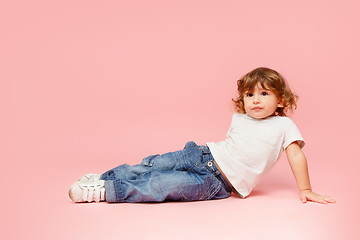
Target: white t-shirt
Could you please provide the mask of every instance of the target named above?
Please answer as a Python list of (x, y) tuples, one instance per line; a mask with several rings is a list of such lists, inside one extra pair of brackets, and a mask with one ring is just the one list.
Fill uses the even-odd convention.
[(297, 127), (293, 121), (287, 117), (273, 116), (263, 119), (254, 119), (246, 114), (234, 113), (230, 127), (226, 135), (226, 139), (217, 143), (213, 142), (206, 142), (217, 164), (238, 193), (243, 197), (248, 196), (252, 190), (262, 177), (267, 172), (273, 167), (283, 150), (294, 141), (297, 141), (301, 149), (305, 143)]

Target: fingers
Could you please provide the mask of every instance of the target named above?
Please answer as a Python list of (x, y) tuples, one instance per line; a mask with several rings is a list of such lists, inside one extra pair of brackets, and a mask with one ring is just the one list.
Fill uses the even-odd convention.
[(324, 204), (330, 203), (334, 203), (336, 202), (335, 199), (332, 198), (328, 196), (320, 196), (317, 198), (317, 202)]
[(300, 199), (302, 203), (307, 203), (305, 202), (310, 201), (322, 204), (335, 203), (336, 201), (332, 197), (318, 194), (313, 192), (310, 190), (304, 190), (300, 191)]
[(312, 201), (323, 204), (327, 204), (327, 202), (324, 198), (324, 197), (320, 195), (315, 197), (312, 199)]
[(321, 199), (318, 199), (314, 200), (315, 202), (323, 204), (327, 204), (328, 202), (323, 199), (319, 198)]
[(332, 198), (328, 196), (324, 196), (318, 195), (320, 196), (316, 196), (308, 197), (308, 200), (322, 204), (335, 203), (336, 201)]
[(336, 200), (333, 198), (329, 196), (325, 196), (324, 200), (329, 203), (336, 203)]

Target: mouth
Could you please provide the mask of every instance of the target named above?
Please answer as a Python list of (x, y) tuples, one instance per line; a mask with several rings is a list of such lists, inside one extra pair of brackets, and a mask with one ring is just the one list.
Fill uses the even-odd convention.
[(251, 110), (255, 111), (259, 111), (263, 109), (260, 107), (253, 107), (255, 108), (251, 108)]

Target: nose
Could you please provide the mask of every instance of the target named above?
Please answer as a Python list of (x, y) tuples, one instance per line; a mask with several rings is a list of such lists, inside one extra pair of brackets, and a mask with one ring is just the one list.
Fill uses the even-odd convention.
[(254, 94), (253, 103), (254, 104), (259, 104), (260, 103), (260, 99), (259, 96), (255, 95)]

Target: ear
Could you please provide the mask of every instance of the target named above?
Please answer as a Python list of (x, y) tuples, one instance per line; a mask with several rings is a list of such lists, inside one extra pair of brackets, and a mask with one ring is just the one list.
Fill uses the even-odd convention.
[(283, 108), (284, 107), (282, 99), (280, 99), (277, 106), (280, 108)]

